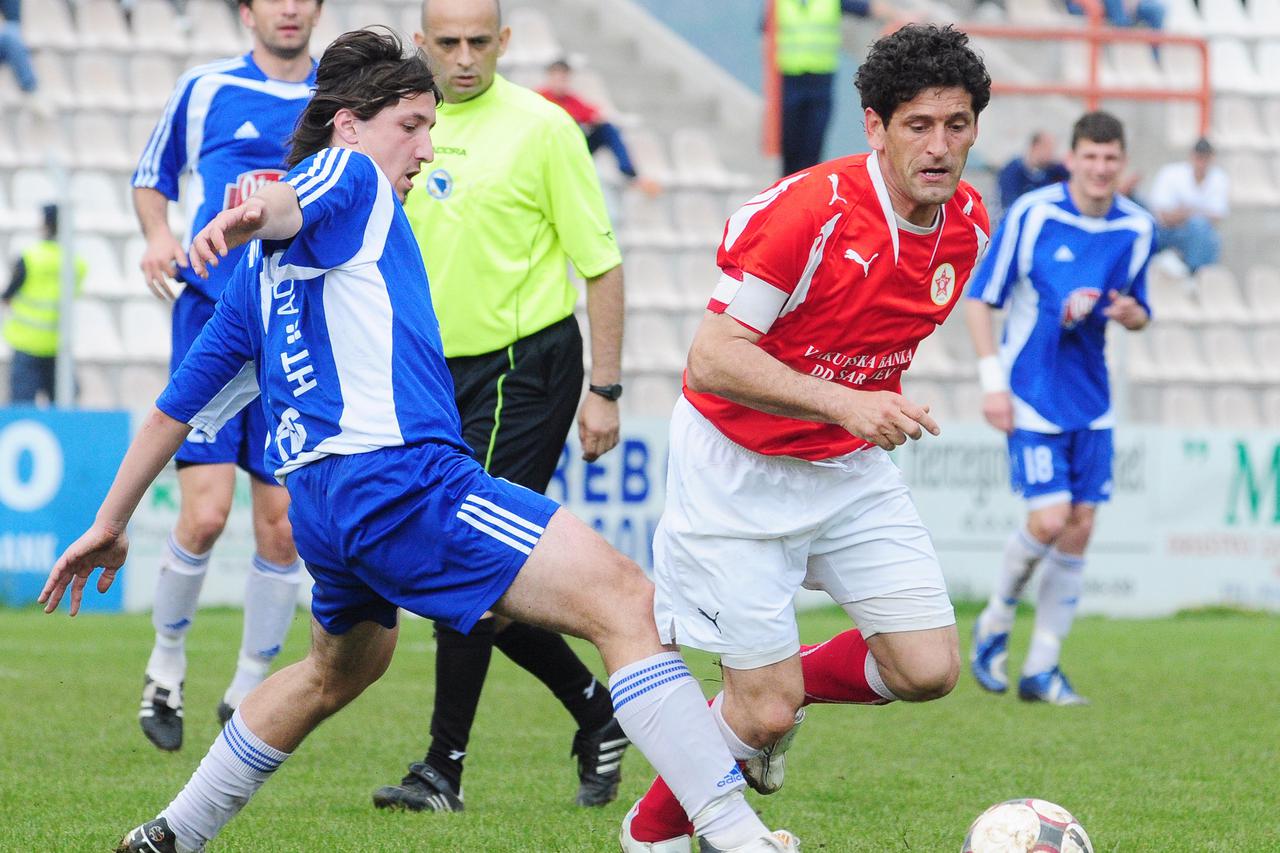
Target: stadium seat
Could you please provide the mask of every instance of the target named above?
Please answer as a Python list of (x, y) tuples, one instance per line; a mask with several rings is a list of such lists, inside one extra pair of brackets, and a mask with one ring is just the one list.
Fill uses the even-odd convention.
[(679, 245), (679, 239), (672, 229), (667, 197), (651, 198), (635, 189), (628, 189), (622, 193), (622, 214), (617, 224), (620, 241), (627, 247), (659, 247), (672, 248)]
[[(1257, 63), (1259, 73), (1264, 79), (1274, 81), (1280, 73), (1280, 41), (1274, 40), (1265, 40), (1259, 42), (1257, 46)], [(1264, 112), (1268, 106), (1276, 103), (1275, 98), (1263, 102)]]
[(1254, 321), (1242, 297), (1234, 275), (1227, 266), (1211, 265), (1203, 267), (1195, 273), (1195, 278), (1199, 304), (1203, 321), (1213, 323), (1225, 323), (1248, 324)]
[(658, 135), (650, 130), (642, 128), (635, 128), (625, 131), (625, 142), (637, 171), (641, 175), (651, 178), (663, 184), (671, 184), (675, 182), (675, 174)]
[(1100, 72), (1101, 81), (1105, 86), (1129, 88), (1159, 88), (1165, 85), (1164, 75), (1149, 46), (1145, 44), (1127, 43), (1118, 43), (1109, 46), (1106, 55), (1107, 60)]
[(312, 56), (319, 59), (328, 45), (346, 30), (337, 14), (339, 8), (325, 10), (321, 15), (312, 35), (310, 45)]
[(34, 55), (32, 61), (38, 81), (38, 86), (35, 96), (57, 110), (71, 109), (77, 105), (78, 99), (67, 75), (66, 65), (63, 58), (57, 54), (49, 52), (42, 52)]
[[(579, 96), (588, 102), (596, 105), (609, 120), (620, 127), (628, 127), (638, 124), (638, 117), (623, 113), (616, 105), (606, 83), (599, 73), (590, 68), (580, 68), (574, 71), (574, 88)], [(544, 74), (544, 69), (538, 66), (534, 87), (540, 84)]]
[(44, 169), (21, 169), (14, 173), (12, 187), (12, 206), (15, 214), (23, 220), (25, 227), (34, 227), (40, 210), (44, 205), (57, 202), (58, 194), (53, 180)]
[(1194, 381), (1208, 381), (1211, 377), (1206, 361), (1201, 353), (1197, 337), (1187, 327), (1156, 323), (1150, 331), (1154, 360), (1159, 370), (1161, 380), (1171, 382)]
[[(1254, 333), (1254, 350), (1261, 355), (1259, 366), (1259, 374), (1265, 382), (1273, 384), (1280, 383), (1280, 360), (1277, 356), (1280, 352), (1280, 328), (1274, 327), (1269, 327)], [(1274, 423), (1280, 426), (1280, 420)]]
[(1245, 336), (1241, 334), (1239, 329), (1228, 326), (1217, 326), (1205, 330), (1203, 343), (1209, 370), (1214, 379), (1227, 382), (1255, 382), (1261, 380), (1261, 370), (1250, 349)]
[(675, 315), (657, 311), (635, 311), (627, 317), (627, 333), (624, 337), (624, 351), (623, 362), (631, 369), (646, 371), (671, 371), (680, 369), (684, 363), (688, 348), (684, 331), (678, 321), (672, 322)]
[(1267, 265), (1256, 265), (1248, 271), (1245, 285), (1250, 313), (1258, 323), (1280, 323), (1280, 269)]
[(1210, 67), (1213, 90), (1222, 93), (1237, 93), (1245, 95), (1259, 95), (1276, 91), (1275, 83), (1262, 80), (1259, 76), (1245, 43), (1239, 39), (1221, 37), (1210, 40)]
[(18, 111), (14, 121), (14, 138), (19, 152), (19, 165), (44, 169), (55, 165), (70, 166), (73, 161), (72, 152), (63, 131), (62, 122), (57, 118), (44, 118), (30, 111)]
[(114, 54), (97, 51), (76, 54), (72, 61), (72, 77), (77, 83), (78, 109), (123, 111), (131, 109), (134, 100), (126, 81), (123, 58)]
[(120, 389), (117, 404), (121, 408), (133, 411), (149, 409), (166, 385), (168, 378), (167, 365), (127, 365), (120, 371), (119, 380)]
[[(1182, 101), (1175, 101), (1166, 103), (1164, 110), (1166, 121), (1166, 141), (1170, 148), (1182, 150), (1190, 149), (1199, 136), (1200, 108), (1198, 104)], [(1170, 85), (1180, 88), (1188, 88), (1183, 83), (1173, 81)], [(1166, 48), (1166, 52), (1174, 49), (1176, 45)], [(1189, 85), (1198, 87), (1198, 81)]]
[(136, 156), (126, 140), (123, 122), (119, 114), (96, 112), (77, 112), (72, 117), (72, 138), (74, 144), (76, 163), (119, 172), (131, 172), (134, 168)]
[(97, 171), (74, 172), (71, 179), (72, 194), (76, 201), (76, 226), (83, 230), (121, 236), (133, 233), (136, 227), (132, 215), (121, 207), (122, 181), (114, 180), (108, 173)]
[(1227, 386), (1214, 389), (1210, 395), (1209, 408), (1214, 424), (1221, 428), (1243, 430), (1254, 430), (1265, 426), (1255, 393), (1238, 386)]
[(1242, 206), (1270, 206), (1280, 203), (1280, 192), (1277, 188), (1266, 158), (1260, 154), (1252, 152), (1231, 152), (1221, 155), (1221, 163), (1230, 180), (1231, 201)]
[(722, 205), (710, 194), (698, 192), (679, 192), (673, 200), (675, 226), (685, 245), (691, 248), (705, 247), (709, 249), (717, 245), (723, 237), (725, 222), (727, 217)]
[(677, 280), (682, 306), (699, 317), (711, 297), (722, 272), (717, 265), (714, 254), (706, 251), (681, 252), (676, 263)]
[(1256, 36), (1264, 38), (1275, 38), (1280, 37), (1280, 0), (1249, 0), (1247, 7), (1251, 30)]
[(1206, 29), (1204, 20), (1201, 16), (1193, 0), (1164, 0), (1166, 11), (1164, 23), (1165, 29), (1173, 33), (1178, 33), (1199, 36), (1203, 35)]
[(178, 18), (174, 5), (168, 0), (137, 0), (132, 16), (135, 44), (139, 50), (159, 52), (175, 56), (185, 56), (190, 49), (186, 29)]
[(73, 353), (76, 359), (85, 362), (107, 364), (116, 363), (124, 357), (124, 348), (109, 306), (106, 302), (82, 296), (75, 303)]
[(387, 4), (378, 2), (362, 2), (351, 6), (348, 12), (346, 25), (349, 30), (364, 28), (376, 25), (389, 27), (401, 34), (405, 35), (401, 29), (402, 17), (397, 10), (393, 11)]
[(1154, 315), (1162, 322), (1172, 322), (1193, 323), (1200, 322), (1203, 314), (1188, 294), (1189, 280), (1169, 277), (1157, 265), (1153, 265), (1149, 271), (1148, 296)]
[(110, 410), (118, 407), (114, 378), (119, 375), (115, 371), (107, 369), (100, 365), (91, 363), (80, 363), (76, 365), (77, 405), (81, 408), (93, 410)]
[(1280, 138), (1271, 138), (1264, 127), (1258, 110), (1249, 98), (1224, 96), (1214, 99), (1213, 109), (1213, 137), (1216, 145), (1224, 149), (1253, 150), (1270, 150), (1280, 147)]
[(1207, 404), (1202, 393), (1193, 388), (1178, 386), (1165, 388), (1161, 396), (1160, 405), (1160, 420), (1165, 425), (1186, 428), (1198, 428), (1210, 425), (1210, 418)]
[(68, 52), (76, 48), (77, 41), (69, 8), (65, 0), (42, 0), (38, 2), (24, 4), (22, 20), (23, 37), (28, 46), (34, 50), (49, 48)]
[(923, 377), (944, 378), (955, 376), (959, 372), (942, 336), (935, 333), (921, 342), (909, 366), (910, 375)]
[(1253, 35), (1252, 25), (1244, 10), (1241, 0), (1199, 0), (1199, 10), (1205, 26), (1203, 34), (1207, 36), (1227, 36), (1245, 38)]
[(542, 67), (566, 55), (544, 11), (536, 8), (521, 6), (510, 10), (506, 21), (512, 32), (505, 59), (509, 65), (529, 65)]
[(236, 16), (224, 1), (218, 0), (188, 0), (186, 12), (190, 22), (190, 30), (194, 44), (198, 44), (202, 52), (226, 56), (242, 54), (249, 49), (250, 41)]
[(156, 363), (166, 363), (170, 352), (170, 311), (153, 298), (143, 297), (123, 303), (121, 311), (121, 325), (126, 353), (132, 359)]
[(634, 251), (627, 254), (624, 260), (626, 283), (626, 300), (628, 309), (634, 308), (645, 309), (651, 308), (676, 310), (682, 307), (677, 283), (672, 273), (669, 255), (650, 251)]
[(730, 172), (724, 166), (714, 140), (704, 128), (683, 127), (675, 130), (671, 138), (672, 161), (675, 165), (675, 177), (679, 184), (724, 189), (745, 185), (750, 180)]
[(1147, 334), (1121, 335), (1113, 335), (1108, 338), (1108, 351), (1113, 341), (1122, 349), (1122, 363), (1126, 374), (1132, 381), (1142, 383), (1160, 381), (1160, 372), (1152, 356), (1149, 340)]
[(82, 49), (93, 50), (99, 49), (120, 52), (127, 52), (133, 49), (134, 41), (123, 14), (120, 2), (116, 0), (80, 0), (77, 9), (77, 38)]
[(1267, 388), (1261, 396), (1260, 408), (1263, 422), (1268, 429), (1275, 429), (1277, 424), (1280, 424), (1280, 388)]
[(83, 287), (85, 295), (103, 299), (123, 297), (129, 293), (123, 277), (118, 254), (114, 245), (108, 238), (93, 234), (79, 234), (76, 238), (76, 254), (85, 261), (86, 273)]

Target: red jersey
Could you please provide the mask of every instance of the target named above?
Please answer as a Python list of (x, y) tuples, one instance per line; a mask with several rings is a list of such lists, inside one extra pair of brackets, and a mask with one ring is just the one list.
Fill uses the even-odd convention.
[(558, 94), (546, 89), (537, 89), (538, 93), (562, 108), (580, 125), (591, 125), (601, 123), (602, 119), (602, 113), (598, 108), (576, 96), (568, 93)]
[[(727, 314), (762, 336), (757, 345), (794, 370), (859, 389), (901, 392), (901, 373), (909, 366), (917, 347), (951, 312), (988, 242), (989, 220), (979, 194), (963, 180), (951, 200), (941, 207), (938, 222), (926, 234), (898, 219), (893, 210), (875, 153), (840, 158), (783, 179), (742, 206), (729, 218), (716, 261), (723, 272), (707, 308)], [(726, 437), (755, 452), (814, 460), (833, 458), (871, 445), (836, 425), (800, 420), (762, 412), (712, 394), (693, 392), (685, 383), (684, 394)]]

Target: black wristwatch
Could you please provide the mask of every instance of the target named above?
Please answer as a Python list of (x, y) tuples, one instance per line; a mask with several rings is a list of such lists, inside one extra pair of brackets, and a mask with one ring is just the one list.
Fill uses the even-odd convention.
[(623, 386), (619, 383), (605, 385), (597, 385), (593, 384), (589, 385), (589, 391), (607, 399), (612, 401), (616, 401), (622, 396)]

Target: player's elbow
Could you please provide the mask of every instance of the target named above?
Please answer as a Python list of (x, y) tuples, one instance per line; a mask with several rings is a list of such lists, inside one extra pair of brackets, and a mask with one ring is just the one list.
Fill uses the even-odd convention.
[(716, 364), (716, 354), (700, 336), (694, 339), (687, 357), (685, 383), (690, 390), (697, 393), (715, 393), (719, 386), (720, 371)]

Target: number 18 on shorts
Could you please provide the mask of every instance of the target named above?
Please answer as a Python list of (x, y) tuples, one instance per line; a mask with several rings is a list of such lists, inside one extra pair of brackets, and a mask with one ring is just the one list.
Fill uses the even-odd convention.
[(1011, 487), (1026, 499), (1031, 509), (1065, 502), (1091, 504), (1103, 503), (1110, 499), (1112, 488), (1113, 435), (1111, 429), (1077, 430), (1056, 434), (1047, 434), (1018, 429), (1008, 439)]

